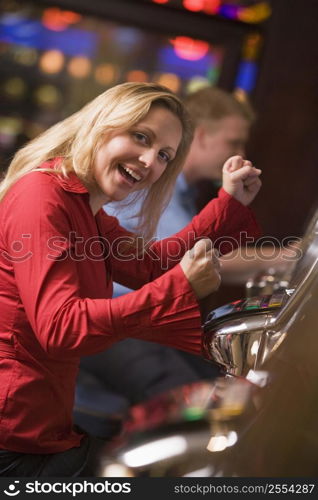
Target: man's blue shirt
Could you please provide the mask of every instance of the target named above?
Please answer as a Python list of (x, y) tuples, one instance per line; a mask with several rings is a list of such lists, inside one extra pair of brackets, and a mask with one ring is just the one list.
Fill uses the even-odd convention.
[[(188, 224), (192, 218), (196, 214), (195, 201), (196, 190), (188, 184), (182, 171), (178, 176), (172, 198), (161, 216), (156, 233), (155, 238), (162, 239), (176, 233)], [(105, 211), (110, 215), (117, 217), (121, 225), (127, 229), (133, 231), (137, 224), (137, 217), (131, 217), (131, 214), (138, 213), (141, 207), (142, 201), (140, 200), (131, 205), (122, 208), (119, 203), (111, 203), (104, 206)], [(132, 290), (114, 282), (114, 297), (124, 294)]]

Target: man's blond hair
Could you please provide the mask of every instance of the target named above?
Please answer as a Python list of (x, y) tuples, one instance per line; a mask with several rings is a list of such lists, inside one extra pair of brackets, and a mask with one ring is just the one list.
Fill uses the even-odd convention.
[(196, 126), (203, 122), (216, 122), (226, 117), (235, 115), (241, 117), (251, 124), (255, 119), (255, 114), (253, 109), (246, 97), (244, 100), (239, 100), (235, 95), (221, 89), (214, 87), (206, 87), (188, 95), (184, 100), (185, 105), (195, 125)]

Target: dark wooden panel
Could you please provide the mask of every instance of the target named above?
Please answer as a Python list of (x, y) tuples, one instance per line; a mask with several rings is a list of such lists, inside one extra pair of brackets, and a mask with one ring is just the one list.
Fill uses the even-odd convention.
[(266, 233), (281, 238), (287, 236), (301, 234), (308, 214), (317, 197), (317, 174), (318, 86), (318, 36), (317, 32), (318, 4), (317, 0), (309, 0), (302, 2), (295, 0), (275, 0), (272, 19), (269, 27), (255, 99), (255, 104), (259, 118), (252, 132), (248, 150), (250, 156), (258, 167), (263, 170), (263, 189), (253, 204)]

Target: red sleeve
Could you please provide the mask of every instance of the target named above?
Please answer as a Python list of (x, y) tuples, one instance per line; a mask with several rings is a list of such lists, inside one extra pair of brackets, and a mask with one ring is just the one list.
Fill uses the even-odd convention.
[(198, 304), (193, 291), (180, 266), (176, 266), (155, 280), (144, 286), (139, 290), (127, 294), (112, 300), (112, 306), (115, 313), (117, 333), (123, 337), (127, 336), (160, 343), (196, 354), (201, 354), (201, 319)]
[[(179, 243), (180, 248), (188, 249), (192, 247), (197, 239), (204, 237), (210, 238), (213, 242), (216, 249), (223, 255), (245, 243), (251, 243), (261, 235), (261, 230), (250, 208), (243, 205), (221, 188), (218, 194), (218, 197), (210, 201), (192, 220), (187, 226), (173, 236), (176, 246), (176, 254), (178, 254), (177, 248)], [(173, 255), (173, 245), (169, 237), (157, 243), (161, 253), (166, 254)]]
[[(7, 197), (2, 211), (4, 224), (3, 233), (7, 249), (11, 256), (6, 267), (13, 266), (14, 277), (18, 293), (8, 288), (7, 293), (19, 309), (24, 308), (28, 323), (20, 327), (22, 331), (31, 327), (43, 349), (53, 357), (77, 357), (91, 354), (105, 349), (114, 341), (124, 337), (138, 337), (163, 343), (193, 352), (199, 352), (201, 339), (200, 317), (196, 300), (192, 290), (179, 266), (145, 286), (140, 290), (120, 299), (98, 298), (86, 298), (80, 295), (80, 278), (75, 261), (70, 257), (69, 246), (69, 235), (72, 230), (71, 213), (67, 200), (70, 195), (54, 184), (49, 176), (38, 173), (28, 175), (16, 183)], [(52, 256), (48, 259), (47, 242), (51, 237), (59, 238), (59, 251), (57, 257)], [(15, 247), (20, 258), (22, 246), (24, 251), (24, 258), (14, 259)], [(32, 178), (37, 175), (36, 183)]]

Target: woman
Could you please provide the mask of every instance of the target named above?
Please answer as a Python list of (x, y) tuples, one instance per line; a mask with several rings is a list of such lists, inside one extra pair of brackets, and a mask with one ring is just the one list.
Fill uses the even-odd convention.
[[(166, 88), (152, 84), (126, 83), (108, 90), (72, 116), (52, 127), (17, 153), (0, 187), (0, 300), (1, 306), (0, 329), (0, 472), (6, 476), (77, 476), (90, 474), (89, 463), (95, 452), (93, 440), (72, 427), (72, 411), (75, 381), (80, 357), (101, 351), (125, 337), (143, 338), (199, 354), (201, 341), (200, 315), (197, 301), (217, 289), (220, 280), (209, 238), (216, 240), (225, 236), (239, 240), (241, 231), (254, 236), (259, 231), (250, 210), (246, 207), (260, 188), (259, 171), (240, 157), (231, 158), (224, 166), (224, 187), (218, 199), (211, 202), (187, 227), (172, 238), (141, 248), (140, 242), (151, 238), (162, 209), (169, 197), (192, 137), (192, 127), (180, 100)], [(125, 231), (114, 217), (107, 216), (102, 208), (106, 202), (123, 200), (133, 192), (146, 193), (140, 220), (140, 238)], [(112, 279), (138, 290), (124, 297), (112, 299)], [(228, 251), (223, 241), (222, 252)]]

